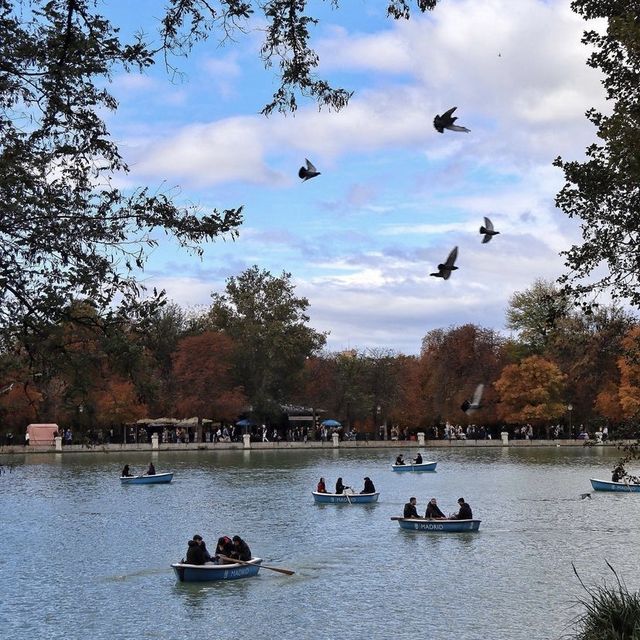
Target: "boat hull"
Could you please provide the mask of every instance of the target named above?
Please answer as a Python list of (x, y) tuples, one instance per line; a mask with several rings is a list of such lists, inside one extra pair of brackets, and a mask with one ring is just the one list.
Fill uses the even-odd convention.
[(205, 582), (227, 580), (233, 580), (256, 576), (260, 570), (261, 558), (254, 558), (248, 562), (252, 564), (223, 564), (207, 563), (203, 565), (195, 565), (183, 563), (176, 563), (171, 565), (177, 577), (180, 582)]
[(170, 483), (173, 478), (173, 473), (159, 473), (161, 474), (149, 475), (145, 475), (126, 477), (121, 477), (120, 479), (122, 484), (153, 484)]
[(405, 530), (430, 532), (441, 533), (450, 533), (479, 531), (480, 521), (474, 519), (468, 520), (447, 520), (427, 519), (405, 518), (399, 518), (398, 521), (401, 528)]
[(627, 493), (640, 493), (640, 484), (627, 484), (623, 482), (616, 482), (594, 479), (590, 479), (593, 489), (597, 491), (622, 492)]
[(436, 470), (437, 462), (425, 462), (427, 463), (417, 464), (392, 465), (392, 470), (395, 472), (407, 472), (411, 471), (416, 472), (432, 472)]
[(377, 502), (379, 497), (379, 492), (367, 494), (359, 494), (355, 493), (351, 494), (336, 494), (312, 492), (315, 502), (321, 504), (364, 504)]

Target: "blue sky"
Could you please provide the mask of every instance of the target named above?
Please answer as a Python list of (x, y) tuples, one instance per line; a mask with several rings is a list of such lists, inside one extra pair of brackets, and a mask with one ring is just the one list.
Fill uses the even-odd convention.
[[(132, 172), (120, 180), (125, 187), (144, 184), (174, 193), (179, 201), (221, 208), (244, 205), (245, 220), (237, 240), (208, 244), (202, 261), (178, 250), (165, 239), (151, 257), (143, 278), (150, 285), (166, 288), (169, 297), (185, 307), (209, 304), (210, 292), (223, 290), (225, 278), (256, 264), (275, 273), (291, 271), (297, 292), (309, 298), (311, 325), (329, 333), (329, 349), (377, 347), (416, 354), (427, 330), (470, 322), (503, 331), (505, 310), (511, 293), (528, 288), (537, 277), (553, 279), (561, 273), (563, 261), (557, 254), (579, 238), (578, 226), (554, 208), (554, 196), (562, 185), (562, 174), (551, 166), (554, 157), (580, 158), (595, 134), (583, 113), (591, 106), (605, 108), (598, 73), (584, 65), (589, 51), (579, 40), (587, 24), (570, 12), (568, 0), (446, 0), (432, 13), (402, 23), (385, 18), (384, 1), (344, 0), (342, 9), (334, 12), (328, 2), (310, 2), (322, 12), (311, 42), (321, 56), (320, 76), (356, 92), (348, 108), (339, 113), (318, 110), (315, 104), (302, 102), (296, 115), (259, 115), (275, 88), (274, 72), (264, 69), (257, 55), (263, 34), (257, 29), (220, 48), (214, 40), (196, 46), (188, 59), (175, 60), (183, 75), (173, 80), (161, 64), (145, 75), (116, 75), (111, 88), (121, 107), (107, 118)], [(140, 27), (152, 34), (158, 2), (109, 3), (108, 12), (128, 32)], [(434, 131), (432, 117), (457, 104), (459, 122), (472, 130), (470, 134)], [(448, 282), (428, 276), (455, 246), (459, 246), (458, 270)], [(485, 246), (478, 231), (486, 214), (502, 233)], [(323, 174), (303, 184), (296, 175), (307, 156)]]

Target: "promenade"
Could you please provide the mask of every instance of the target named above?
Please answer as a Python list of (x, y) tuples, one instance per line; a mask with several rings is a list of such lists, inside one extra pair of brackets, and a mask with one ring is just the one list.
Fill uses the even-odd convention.
[[(503, 447), (519, 448), (562, 447), (585, 447), (585, 440), (563, 439), (555, 440), (535, 439), (531, 440), (521, 439), (504, 441), (500, 439), (484, 440), (439, 440), (407, 440), (309, 441), (245, 442), (159, 443), (150, 442), (144, 443), (112, 444), (86, 445), (82, 444), (59, 446), (53, 444), (49, 446), (24, 446), (20, 445), (0, 446), (0, 455), (9, 454), (27, 455), (48, 453), (57, 454), (123, 453), (130, 452), (165, 451), (185, 451), (266, 450), (313, 449), (394, 449), (402, 450), (413, 449), (437, 449)], [(617, 446), (622, 442), (617, 441), (602, 443), (593, 446)], [(623, 444), (630, 444), (635, 441), (623, 441)]]

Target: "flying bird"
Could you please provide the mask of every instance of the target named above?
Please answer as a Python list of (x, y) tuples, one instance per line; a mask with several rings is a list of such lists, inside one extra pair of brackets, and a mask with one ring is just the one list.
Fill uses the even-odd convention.
[(477, 384), (471, 403), (467, 400), (464, 401), (461, 406), (461, 410), (469, 415), (478, 410), (481, 406), (482, 395), (483, 395), (484, 384)]
[(454, 264), (457, 258), (458, 250), (457, 245), (450, 253), (447, 258), (444, 264), (438, 264), (438, 272), (429, 274), (432, 276), (444, 278), (444, 280), (448, 280), (453, 270), (459, 269)]
[(591, 499), (591, 493), (583, 493), (581, 494), (580, 495), (581, 499), (583, 499), (587, 498)]
[(433, 122), (435, 128), (438, 132), (443, 133), (445, 129), (458, 132), (471, 132), (468, 128), (453, 124), (458, 119), (452, 115), (457, 108), (458, 107), (453, 107), (441, 115), (436, 115)]
[(499, 234), (500, 232), (494, 230), (494, 226), (490, 219), (484, 216), (484, 226), (480, 226), (480, 234), (484, 234), (483, 238), (482, 243), (487, 243), (491, 240), (492, 236)]
[(317, 176), (320, 175), (316, 168), (309, 160), (305, 158), (306, 166), (302, 166), (299, 170), (298, 174), (300, 178), (304, 181), (308, 180)]

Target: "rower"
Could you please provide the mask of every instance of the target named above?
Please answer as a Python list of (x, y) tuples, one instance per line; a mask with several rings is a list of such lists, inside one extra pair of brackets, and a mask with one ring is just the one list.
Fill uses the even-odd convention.
[(395, 463), (395, 465), (405, 465), (405, 460), (404, 462), (403, 454), (401, 454), (397, 456)]

